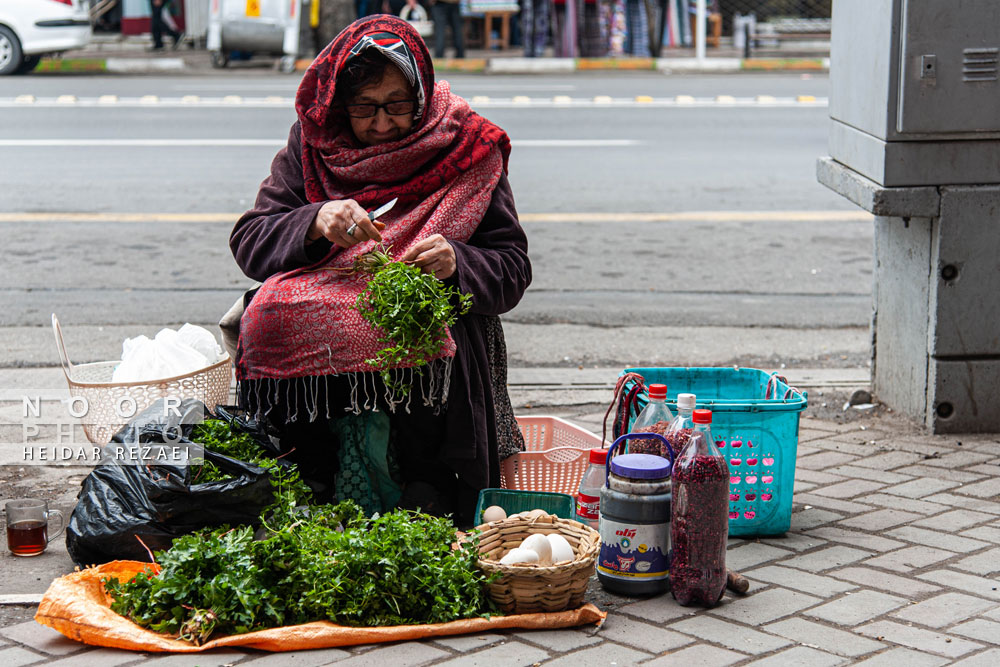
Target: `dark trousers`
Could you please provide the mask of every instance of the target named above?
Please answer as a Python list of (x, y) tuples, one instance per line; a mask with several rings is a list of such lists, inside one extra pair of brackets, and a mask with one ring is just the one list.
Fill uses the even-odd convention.
[(170, 35), (175, 44), (180, 40), (180, 34), (168, 27), (163, 18), (163, 12), (166, 11), (166, 2), (163, 3), (158, 6), (151, 2), (151, 31), (155, 48), (163, 48), (163, 41), (162, 37), (164, 33)]
[(439, 0), (432, 6), (432, 12), (434, 24), (435, 42), (435, 52), (434, 57), (439, 58), (444, 57), (445, 47), (445, 35), (446, 29), (450, 25), (453, 36), (453, 41), (456, 51), (456, 57), (463, 58), (465, 54), (464, 49), (463, 23), (459, 3), (450, 3)]
[[(479, 490), (460, 480), (440, 457), (441, 443), (445, 442), (445, 412), (435, 414), (433, 408), (423, 405), (415, 399), (409, 413), (402, 407), (390, 413), (390, 443), (400, 468), (404, 492), (399, 505), (408, 509), (422, 508), (438, 515), (452, 514), (457, 525), (466, 528), (475, 525), (473, 516)], [(346, 414), (344, 408), (349, 402), (351, 387), (347, 374), (328, 378), (317, 386), (316, 402), (320, 407), (317, 419), (311, 422), (303, 395), (281, 383), (281, 387), (272, 391), (278, 400), (263, 420), (264, 428), (277, 439), (284, 458), (298, 465), (302, 478), (312, 489), (317, 503), (335, 502), (334, 480), (339, 468), (340, 439), (331, 427), (331, 421)], [(239, 403), (246, 406), (255, 390), (247, 382), (240, 386)], [(381, 381), (376, 378), (375, 396), (382, 396), (384, 391)], [(378, 409), (387, 410), (385, 404)]]

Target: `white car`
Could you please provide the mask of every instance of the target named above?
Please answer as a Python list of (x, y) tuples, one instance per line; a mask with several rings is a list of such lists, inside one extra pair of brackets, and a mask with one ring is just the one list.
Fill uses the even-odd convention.
[(92, 32), (86, 0), (0, 0), (0, 75), (29, 73), (38, 63), (42, 55), (82, 48), (90, 42)]

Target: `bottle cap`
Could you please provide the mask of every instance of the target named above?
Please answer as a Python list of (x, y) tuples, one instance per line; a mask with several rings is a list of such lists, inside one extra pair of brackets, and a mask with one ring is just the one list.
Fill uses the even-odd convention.
[(650, 384), (648, 387), (648, 394), (650, 399), (665, 400), (667, 395), (667, 386), (663, 384)]
[(696, 395), (689, 393), (681, 393), (677, 395), (677, 406), (679, 409), (692, 410), (696, 407)]
[(603, 466), (606, 464), (607, 454), (608, 450), (600, 448), (592, 448), (589, 452), (589, 464), (598, 464)]
[(705, 409), (700, 409), (698, 410), (694, 410), (693, 415), (693, 422), (697, 424), (708, 424), (712, 423), (712, 411)]
[(635, 479), (659, 479), (669, 477), (671, 473), (670, 463), (666, 458), (649, 454), (626, 454), (614, 457), (610, 464), (610, 472), (619, 476)]

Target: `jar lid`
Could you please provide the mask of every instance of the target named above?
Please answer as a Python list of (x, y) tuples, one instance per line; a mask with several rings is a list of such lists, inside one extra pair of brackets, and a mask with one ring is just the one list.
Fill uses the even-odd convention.
[(610, 472), (619, 476), (637, 479), (657, 479), (669, 477), (671, 469), (670, 463), (666, 458), (649, 454), (625, 454), (613, 458), (610, 464)]
[(589, 454), (589, 463), (594, 464), (605, 465), (606, 463), (608, 449), (601, 448), (591, 448)]

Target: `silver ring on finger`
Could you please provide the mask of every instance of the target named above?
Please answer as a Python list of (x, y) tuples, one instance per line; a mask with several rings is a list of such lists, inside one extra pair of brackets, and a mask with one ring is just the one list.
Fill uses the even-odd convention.
[(353, 238), (355, 230), (356, 230), (358, 226), (357, 223), (353, 223), (347, 228), (346, 233), (347, 235)]

